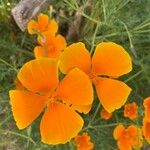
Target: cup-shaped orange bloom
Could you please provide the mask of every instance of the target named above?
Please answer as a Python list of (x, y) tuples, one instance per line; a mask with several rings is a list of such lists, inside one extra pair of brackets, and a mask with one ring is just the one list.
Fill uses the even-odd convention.
[(115, 140), (117, 140), (117, 143), (119, 150), (127, 150), (138, 149), (142, 147), (143, 143), (143, 141), (141, 129), (140, 129), (137, 127), (133, 125), (129, 126), (127, 129), (122, 125), (118, 125), (114, 130), (114, 131), (113, 135)]
[(89, 134), (85, 132), (81, 135), (79, 135), (75, 137), (75, 143), (77, 150), (93, 150), (94, 149), (94, 145), (91, 141), (91, 139), (89, 135), (87, 135)]
[(131, 59), (129, 55), (124, 49), (123, 47), (112, 42), (104, 42), (97, 45), (94, 53), (91, 60), (89, 51), (86, 49), (84, 44), (80, 42), (71, 45), (64, 49), (64, 51), (61, 56), (60, 59), (60, 70), (65, 74), (71, 69), (75, 67), (77, 67), (84, 71), (89, 77), (96, 87), (97, 94), (100, 101), (104, 108), (110, 113), (114, 111), (115, 109), (119, 109), (126, 101), (131, 91), (131, 88), (129, 87), (124, 83), (120, 81), (116, 80), (116, 78), (117, 78), (125, 74), (126, 74), (132, 70), (132, 63)]
[(56, 33), (58, 29), (58, 25), (55, 20), (50, 20), (48, 16), (44, 14), (40, 13), (38, 16), (38, 17), (37, 21), (33, 20), (30, 20), (27, 27), (29, 34), (36, 34), (37, 32), (39, 33), (43, 33), (47, 32), (52, 35), (56, 35), (54, 34)]
[(145, 99), (144, 102), (145, 113), (145, 117), (150, 123), (150, 97), (149, 97)]
[(93, 98), (93, 91), (91, 83), (88, 77), (84, 72), (77, 68), (70, 70), (66, 76), (60, 81), (58, 77), (58, 61), (54, 59), (46, 58), (42, 58), (27, 62), (20, 70), (17, 76), (19, 80), (26, 89), (22, 90), (12, 90), (9, 92), (13, 115), (17, 125), (19, 129), (23, 129), (30, 125), (40, 114), (44, 110), (44, 114), (41, 121), (40, 126), (41, 137), (43, 142), (49, 144), (57, 144), (64, 143), (68, 142), (71, 138), (75, 137), (81, 129), (83, 125), (83, 120), (78, 114), (72, 106), (79, 106), (75, 109), (81, 112), (85, 110), (80, 109), (92, 104)]
[(134, 102), (126, 105), (125, 104), (124, 111), (124, 116), (130, 118), (132, 120), (136, 119), (138, 115), (138, 105)]
[(41, 46), (36, 46), (34, 49), (34, 54), (36, 58), (47, 57), (51, 58), (55, 58), (59, 57), (59, 56), (63, 50), (65, 48), (66, 48), (67, 43), (66, 42), (65, 38), (61, 35), (57, 35), (55, 36), (48, 34), (50, 33), (43, 33), (45, 34), (41, 34), (43, 35), (38, 37), (38, 41), (40, 45)]
[(150, 121), (145, 118), (143, 120), (143, 134), (148, 143), (150, 143)]
[(100, 117), (105, 120), (107, 120), (111, 118), (112, 117), (112, 113), (107, 112), (104, 108), (103, 108), (100, 113)]

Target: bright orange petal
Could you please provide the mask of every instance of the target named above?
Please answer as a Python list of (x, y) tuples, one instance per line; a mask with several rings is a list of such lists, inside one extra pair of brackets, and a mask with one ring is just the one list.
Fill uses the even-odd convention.
[(84, 44), (80, 42), (76, 43), (75, 43), (67, 47), (62, 54), (60, 60), (60, 68), (61, 72), (65, 74), (70, 70), (75, 67), (77, 67), (87, 73), (89, 73), (90, 72), (91, 62), (90, 54), (87, 49), (86, 49)]
[(54, 20), (50, 20), (48, 26), (48, 33), (52, 35), (55, 35), (56, 34), (58, 30), (58, 26), (57, 22), (53, 19)]
[(148, 98), (144, 99), (144, 103), (143, 103), (145, 110), (145, 117), (150, 123), (150, 97), (146, 97)]
[(91, 140), (90, 136), (88, 135), (89, 134), (85, 132), (81, 135), (79, 135), (75, 137), (75, 141), (74, 142), (77, 149), (78, 150), (93, 150), (94, 148), (94, 144)]
[(123, 82), (108, 78), (103, 78), (97, 77), (96, 79), (95, 77), (94, 85), (95, 83), (97, 93), (100, 101), (104, 108), (110, 113), (124, 105), (131, 91), (131, 88), (129, 87), (124, 83)]
[(43, 98), (42, 96), (26, 91), (15, 90), (11, 90), (9, 93), (11, 105), (12, 106), (12, 110), (14, 118), (19, 129), (22, 129), (28, 126), (29, 125), (37, 118), (44, 108), (46, 104), (46, 102)]
[(86, 74), (84, 72), (77, 68), (75, 68), (71, 70), (60, 83), (58, 86), (56, 93), (57, 97), (62, 100), (63, 100), (68, 103), (75, 105), (87, 105), (92, 104), (93, 98), (93, 91), (92, 84), (90, 80)]
[(105, 75), (113, 77), (118, 77), (127, 73), (131, 71), (132, 69), (132, 63), (131, 58), (127, 52), (126, 52), (124, 48), (119, 45), (116, 44), (112, 42), (105, 42), (98, 44), (96, 48), (95, 52), (92, 59), (92, 69), (95, 74), (100, 75)]
[(40, 13), (38, 16), (38, 22), (40, 31), (43, 32), (47, 31), (48, 29), (49, 17), (47, 15)]
[(91, 110), (92, 105), (81, 105), (83, 106), (79, 105), (72, 105), (71, 108), (73, 108), (73, 109), (78, 111), (78, 112), (86, 114), (90, 112), (89, 111)]
[(134, 102), (132, 103), (126, 104), (124, 108), (124, 116), (130, 118), (132, 120), (136, 119), (138, 116), (138, 105)]
[(56, 37), (56, 41), (55, 39), (56, 44), (56, 48), (60, 50), (64, 50), (65, 49), (67, 44), (66, 40), (62, 35), (58, 34)]
[(150, 123), (145, 117), (143, 120), (143, 129), (142, 127), (143, 131), (143, 134), (148, 143), (150, 143)]
[(125, 129), (125, 127), (121, 124), (119, 125), (114, 129), (113, 136), (115, 140), (118, 140), (122, 135)]
[(55, 89), (58, 83), (58, 72), (57, 61), (53, 59), (45, 58), (41, 58), (43, 59), (38, 59), (27, 62), (20, 70), (18, 74), (18, 78), (25, 87), (30, 90), (34, 92), (50, 92)]
[[(42, 51), (40, 47), (39, 49), (39, 46), (37, 51), (41, 51), (43, 53), (40, 53), (40, 56), (43, 57), (43, 56), (46, 57), (55, 58), (59, 56), (61, 52), (65, 49), (66, 45), (66, 41), (64, 37), (60, 35), (54, 36), (53, 36), (48, 33), (43, 33), (43, 37), (41, 37), (39, 36), (37, 40), (38, 40), (39, 44), (43, 46), (42, 50), (43, 49)], [(45, 51), (45, 55), (44, 53)]]
[(132, 150), (132, 146), (130, 142), (131, 141), (126, 140), (123, 138), (121, 138), (118, 142), (117, 144), (119, 149), (120, 150)]
[(75, 137), (82, 128), (83, 126), (83, 119), (74, 111), (70, 108), (62, 104), (56, 103), (51, 103), (45, 113), (41, 121), (41, 123), (40, 127), (42, 140), (44, 143), (56, 145), (54, 144), (63, 144), (69, 141), (70, 141), (71, 138)]
[(36, 59), (37, 58), (46, 57), (46, 51), (45, 53), (46, 49), (44, 52), (44, 47), (40, 46), (36, 46), (34, 49), (34, 54)]
[(103, 108), (100, 113), (101, 118), (105, 120), (107, 120), (111, 118), (112, 117), (112, 113), (107, 112), (104, 108)]
[(27, 27), (29, 34), (32, 34), (30, 35), (35, 34), (35, 31), (34, 30), (38, 31), (38, 25), (36, 21), (32, 20), (30, 20), (27, 26)]

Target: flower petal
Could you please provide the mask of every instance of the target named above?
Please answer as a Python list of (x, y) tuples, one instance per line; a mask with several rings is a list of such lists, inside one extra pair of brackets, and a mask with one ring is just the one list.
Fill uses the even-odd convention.
[(92, 104), (93, 98), (93, 91), (92, 84), (89, 78), (84, 72), (77, 68), (75, 68), (71, 70), (60, 83), (58, 86), (57, 91), (56, 89), (56, 94), (58, 98), (59, 99), (63, 100), (68, 103), (75, 105), (87, 105)]
[(40, 31), (44, 32), (45, 31), (46, 31), (48, 27), (49, 19), (48, 15), (47, 15), (40, 13), (38, 16), (38, 22)]
[(144, 118), (143, 120), (143, 124), (142, 131), (143, 129), (143, 134), (148, 143), (150, 144), (150, 122), (146, 119), (148, 118)]
[(58, 30), (58, 26), (57, 22), (53, 19), (54, 20), (50, 20), (48, 26), (48, 33), (52, 35), (55, 35), (56, 34)]
[(89, 113), (90, 109), (91, 110), (92, 105), (91, 104), (89, 105), (81, 105), (83, 106), (79, 105), (72, 105), (71, 108), (78, 111), (78, 112), (86, 114)]
[(76, 43), (75, 43), (67, 47), (62, 54), (60, 60), (60, 68), (61, 72), (65, 74), (70, 70), (75, 67), (77, 67), (87, 73), (89, 73), (90, 72), (91, 62), (90, 54), (87, 49), (86, 49), (84, 44), (80, 42)]
[(62, 104), (56, 103), (50, 103), (50, 104), (41, 121), (40, 128), (42, 140), (44, 143), (51, 144), (63, 144), (69, 141), (70, 141), (70, 139), (76, 136), (83, 126), (83, 119), (74, 111), (70, 108)]
[(46, 104), (46, 100), (41, 96), (27, 91), (13, 90), (12, 89), (9, 93), (11, 105), (12, 106), (12, 110), (14, 118), (19, 129), (21, 129), (25, 128), (29, 125), (37, 118), (44, 108)]
[(34, 52), (35, 58), (47, 57), (46, 56), (46, 54), (44, 52), (44, 48), (41, 46), (37, 46), (34, 48)]
[(124, 48), (119, 45), (116, 44), (112, 42), (105, 42), (98, 44), (96, 48), (95, 52), (92, 59), (92, 70), (95, 74), (100, 75), (105, 75), (113, 77), (118, 77), (127, 73), (131, 71), (132, 69), (132, 65), (131, 58), (128, 53), (124, 50)]
[(121, 138), (117, 143), (117, 144), (119, 148), (119, 150), (132, 150), (132, 146), (130, 142), (131, 141), (126, 140), (123, 138)]
[(67, 44), (66, 40), (62, 35), (58, 34), (56, 37), (56, 41), (55, 39), (56, 43), (56, 49), (63, 50), (65, 49)]
[(145, 117), (150, 123), (150, 97), (148, 97), (144, 99), (144, 103), (143, 103), (145, 110)]
[(64, 37), (60, 35), (54, 36), (50, 35), (47, 33), (43, 33), (43, 37), (40, 37), (39, 35), (38, 40), (39, 44), (43, 46), (44, 47), (35, 47), (35, 55), (37, 55), (39, 59), (39, 57), (47, 57), (54, 58), (58, 57), (63, 50), (64, 48), (65, 50), (66, 45), (66, 41)]
[(35, 21), (34, 20), (30, 20), (27, 26), (27, 27), (29, 34), (32, 34), (30, 35), (35, 34), (35, 31), (34, 30), (38, 31), (38, 23)]
[(28, 89), (34, 92), (50, 92), (55, 89), (58, 83), (58, 72), (57, 61), (55, 59), (43, 58), (42, 59), (38, 59), (27, 62), (20, 70), (18, 74), (18, 78), (23, 85), (24, 86)]
[(118, 140), (122, 135), (125, 129), (125, 127), (121, 124), (119, 125), (114, 129), (113, 136), (115, 140)]
[(114, 111), (115, 109), (119, 109), (122, 105), (124, 105), (131, 91), (131, 88), (129, 87), (124, 83), (123, 82), (112, 79), (107, 78), (103, 78), (97, 77), (96, 79), (95, 77), (94, 85), (95, 83), (97, 93), (100, 101), (104, 108), (110, 113)]

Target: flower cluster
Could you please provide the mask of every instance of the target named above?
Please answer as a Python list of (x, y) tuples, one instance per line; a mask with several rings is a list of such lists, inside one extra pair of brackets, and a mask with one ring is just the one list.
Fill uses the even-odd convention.
[[(43, 112), (43, 116), (40, 123), (40, 128), (41, 138), (44, 143), (51, 144), (62, 144), (68, 142), (80, 132), (84, 124), (84, 121), (78, 113), (83, 113), (87, 114), (90, 110), (92, 106), (94, 94), (93, 85), (95, 86), (98, 98), (104, 109), (101, 114), (105, 120), (109, 119), (114, 111), (122, 107), (126, 102), (131, 91), (131, 88), (123, 82), (119, 80), (119, 77), (128, 73), (132, 70), (132, 63), (131, 58), (125, 49), (121, 46), (113, 42), (103, 42), (98, 44), (95, 49), (94, 54), (91, 55), (84, 43), (80, 42), (68, 45), (64, 37), (58, 33), (58, 25), (54, 19), (50, 19), (46, 14), (39, 14), (37, 21), (31, 20), (28, 24), (28, 33), (37, 35), (38, 46), (34, 48), (35, 59), (28, 62), (22, 66), (17, 75), (17, 85), (16, 89), (9, 92), (13, 115), (19, 129), (23, 129), (27, 127)], [(120, 125), (116, 130), (114, 135), (119, 144), (117, 145), (121, 145), (124, 134), (127, 135), (127, 142), (130, 134), (130, 130), (134, 130), (133, 140), (131, 142), (132, 146), (136, 146), (138, 142), (134, 138), (137, 134), (139, 130), (136, 127), (132, 126), (127, 129)], [(93, 149), (93, 145), (90, 141), (90, 139), (86, 133), (82, 133), (84, 135), (76, 137), (75, 142), (77, 145), (78, 149), (83, 149), (87, 150)], [(135, 118), (134, 114), (131, 118)], [(147, 116), (150, 116), (147, 111)], [(88, 149), (83, 148), (88, 146)]]
[[(145, 139), (149, 144), (150, 142), (150, 97), (149, 97), (145, 99), (143, 104), (145, 109), (144, 112), (143, 122), (142, 127), (138, 127), (137, 125), (131, 125), (126, 128), (125, 127), (123, 124), (119, 124), (114, 130), (113, 136), (116, 141), (117, 139), (117, 144), (119, 148), (119, 150), (130, 150), (134, 149), (135, 150), (139, 149), (143, 146), (144, 140)], [(124, 116), (127, 117), (133, 121), (138, 118), (138, 107), (136, 103), (134, 102), (132, 103), (128, 103), (130, 104), (125, 105), (124, 112)]]

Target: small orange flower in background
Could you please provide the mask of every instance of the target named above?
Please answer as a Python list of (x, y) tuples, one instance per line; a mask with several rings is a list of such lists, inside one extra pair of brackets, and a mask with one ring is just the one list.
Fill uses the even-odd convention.
[(65, 38), (61, 35), (59, 35), (59, 34), (55, 36), (51, 35), (48, 33), (44, 33), (41, 38), (41, 36), (38, 37), (38, 41), (41, 46), (36, 46), (34, 49), (34, 54), (36, 58), (45, 57), (55, 58), (59, 56), (63, 50), (65, 48), (66, 48), (67, 43), (66, 42)]
[(143, 134), (148, 143), (150, 144), (150, 121), (148, 121), (145, 117), (143, 120)]
[(89, 135), (87, 135), (89, 134), (84, 132), (82, 135), (79, 135), (75, 137), (75, 144), (77, 148), (77, 150), (93, 150), (94, 149), (94, 145), (91, 141), (91, 139)]
[(127, 104), (125, 105), (124, 110), (124, 116), (130, 118), (132, 120), (136, 119), (138, 115), (138, 106), (134, 101), (133, 103)]
[(149, 97), (145, 99), (144, 102), (145, 113), (145, 117), (150, 123), (150, 97)]
[(141, 129), (140, 129), (137, 127), (133, 125), (132, 125), (127, 128), (124, 127), (124, 125), (118, 125), (114, 130), (114, 131), (113, 135), (115, 140), (117, 140), (117, 143), (119, 150), (127, 150), (138, 149), (142, 147), (143, 143), (142, 133)]
[(51, 35), (55, 35), (58, 30), (58, 25), (55, 20), (50, 20), (48, 16), (44, 14), (40, 13), (38, 16), (38, 17), (37, 21), (33, 20), (30, 20), (27, 27), (28, 29), (29, 34), (37, 34), (37, 32), (42, 34), (46, 32), (47, 32)]
[[(37, 59), (27, 62), (20, 70), (17, 77), (25, 89), (21, 90), (22, 89), (11, 90), (9, 92), (13, 115), (17, 125), (19, 129), (23, 129), (30, 125), (40, 114), (44, 110), (44, 114), (41, 120), (40, 127), (41, 137), (43, 142), (49, 144), (63, 144), (67, 142), (72, 138), (76, 136), (83, 126), (84, 121), (83, 120), (76, 111), (82, 112), (84, 107), (92, 104), (93, 100), (93, 91), (91, 83), (88, 77), (84, 72), (77, 68), (70, 70), (66, 76), (60, 81), (58, 77), (58, 63), (55, 59), (45, 58), (40, 58), (42, 59)], [(76, 109), (73, 108), (74, 104)]]
[(100, 113), (101, 118), (105, 120), (107, 120), (111, 118), (112, 117), (112, 113), (107, 112), (104, 108), (103, 108)]
[(117, 78), (125, 74), (126, 74), (132, 70), (132, 63), (131, 58), (128, 53), (124, 50), (124, 48), (119, 45), (112, 42), (103, 42), (97, 45), (94, 53), (92, 59), (91, 59), (89, 51), (86, 49), (84, 44), (80, 42), (71, 45), (64, 49), (64, 51), (60, 57), (60, 68), (61, 72), (65, 74), (71, 69), (75, 67), (77, 67), (85, 72), (89, 77), (93, 83), (96, 87), (97, 94), (100, 101), (105, 110), (110, 113), (124, 105), (131, 91), (131, 88), (121, 81), (116, 80), (116, 77)]

